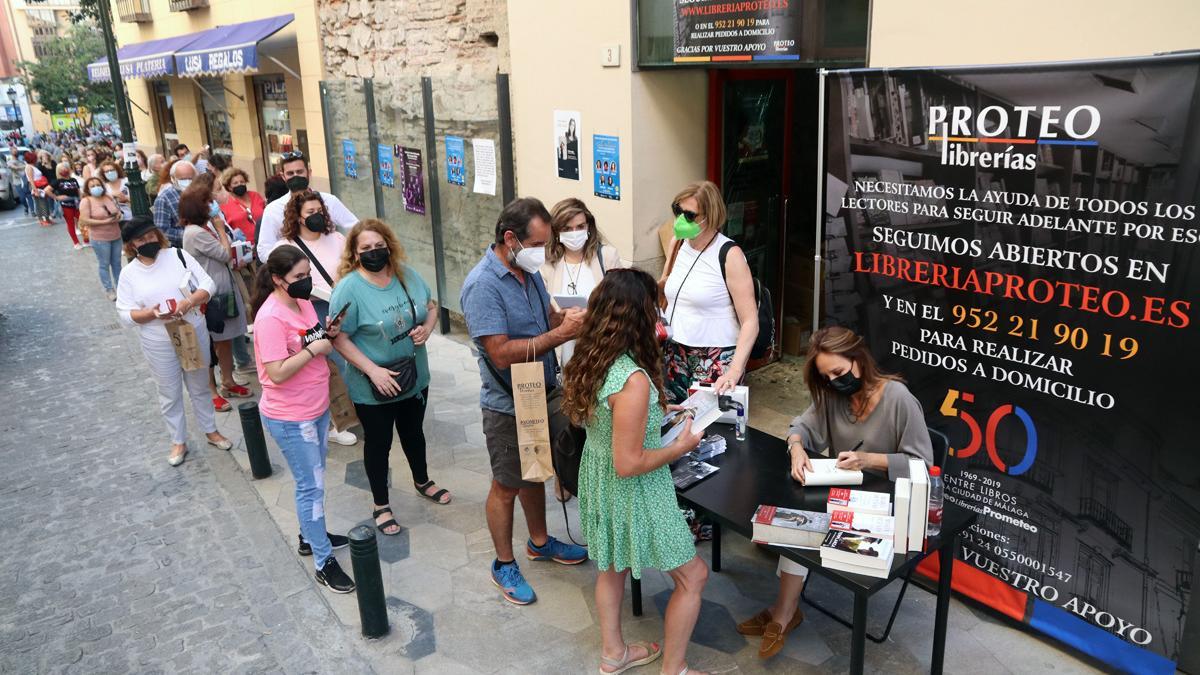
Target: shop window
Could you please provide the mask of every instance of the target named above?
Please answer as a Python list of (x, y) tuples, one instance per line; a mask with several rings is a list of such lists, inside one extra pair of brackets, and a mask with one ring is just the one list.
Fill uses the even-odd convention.
[(152, 81), (152, 89), (155, 115), (161, 137), (161, 145), (165, 153), (173, 153), (175, 147), (179, 142), (174, 113), (173, 100), (168, 83), (160, 80)]
[(281, 77), (261, 77), (255, 79), (255, 90), (258, 103), (260, 133), (267, 176), (277, 172), (278, 164), (282, 154), (296, 149), (296, 143), (293, 134), (285, 80)]
[(233, 155), (232, 135), (228, 112), (227, 113), (225, 92), (221, 78), (203, 78), (198, 81), (203, 91), (200, 96), (205, 123), (208, 144), (214, 153)]
[[(799, 36), (799, 60), (790, 63), (865, 66), (870, 12), (870, 0), (808, 0), (801, 4), (794, 34)], [(636, 29), (637, 63), (638, 67), (687, 66), (696, 67), (695, 63), (678, 63), (674, 62), (677, 3), (658, 0), (638, 0), (636, 10)], [(727, 14), (713, 18), (723, 20), (754, 19), (756, 13), (747, 13), (744, 18)], [(780, 61), (765, 61), (763, 65), (778, 68)], [(760, 18), (769, 15), (769, 10), (757, 14)]]

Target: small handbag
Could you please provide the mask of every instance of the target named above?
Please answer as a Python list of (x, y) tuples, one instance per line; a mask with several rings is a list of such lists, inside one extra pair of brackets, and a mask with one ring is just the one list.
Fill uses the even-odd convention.
[[(392, 377), (399, 388), (402, 395), (415, 387), (417, 380), (417, 371), (416, 360), (414, 356), (407, 356), (387, 364), (380, 364), (384, 368), (398, 374)], [(368, 377), (368, 383), (370, 384), (373, 396), (378, 402), (385, 402), (394, 400), (400, 396), (389, 396), (376, 388), (373, 382)], [(416, 325), (415, 306), (405, 287), (404, 291), (410, 307), (410, 314), (414, 323), (404, 335), (403, 337), (411, 339), (411, 331)]]
[[(381, 365), (385, 369), (398, 373), (393, 378), (400, 390), (401, 395), (415, 387), (417, 380), (417, 372), (416, 361), (414, 357), (405, 357), (391, 363)], [(368, 377), (374, 399), (380, 402), (392, 401), (400, 396), (390, 396), (378, 390)]]

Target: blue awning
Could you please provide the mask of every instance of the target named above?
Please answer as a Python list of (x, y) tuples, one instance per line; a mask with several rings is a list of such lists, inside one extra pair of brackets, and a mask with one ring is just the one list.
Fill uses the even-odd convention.
[(259, 64), (258, 43), (282, 29), (294, 20), (293, 13), (242, 23), (216, 27), (194, 34), (193, 40), (174, 54), (177, 75), (185, 77), (210, 76), (256, 70)]
[[(176, 65), (174, 57), (177, 50), (186, 46), (194, 40), (195, 33), (127, 45), (118, 50), (118, 61), (122, 79), (147, 78), (174, 74)], [(109, 65), (106, 57), (87, 65), (89, 81), (102, 82), (110, 81)]]

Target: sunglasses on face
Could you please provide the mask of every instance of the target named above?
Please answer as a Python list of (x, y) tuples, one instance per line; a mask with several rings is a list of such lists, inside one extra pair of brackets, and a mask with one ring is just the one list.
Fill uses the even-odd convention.
[(672, 203), (672, 213), (677, 217), (681, 215), (689, 222), (694, 223), (699, 216), (696, 212), (682, 209), (678, 203)]

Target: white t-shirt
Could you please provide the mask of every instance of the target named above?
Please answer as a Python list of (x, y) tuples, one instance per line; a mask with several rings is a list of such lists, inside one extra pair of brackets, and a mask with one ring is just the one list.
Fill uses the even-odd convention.
[[(266, 205), (263, 214), (256, 249), (259, 259), (265, 261), (281, 236), (285, 210), (288, 202), (291, 198), (290, 192)], [(335, 226), (344, 232), (350, 229), (358, 222), (358, 218), (335, 196), (329, 193), (319, 192), (322, 198), (329, 215)]]
[[(336, 232), (324, 234), (315, 241), (309, 241), (305, 240), (305, 244), (330, 276), (335, 284), (338, 280), (337, 271), (345, 246), (345, 237), (342, 233)], [(332, 287), (325, 279), (315, 265), (311, 265), (310, 274), (313, 281), (314, 291), (318, 291), (327, 298), (332, 294)], [(282, 246), (297, 246), (292, 240), (279, 240), (272, 249)]]
[[(585, 262), (575, 265), (568, 263), (565, 259), (560, 262), (563, 266), (561, 282), (563, 287), (554, 292), (559, 295), (571, 295), (588, 297), (597, 284), (590, 266)], [(573, 355), (575, 340), (570, 340), (562, 345), (561, 352), (559, 356), (561, 365), (565, 365)]]
[[(130, 313), (135, 310), (158, 307), (167, 299), (183, 300), (186, 296), (180, 287), (187, 274), (195, 287), (207, 290), (211, 295), (215, 290), (215, 284), (200, 264), (192, 255), (181, 249), (168, 247), (160, 250), (153, 264), (147, 266), (137, 257), (122, 269), (117, 288), (116, 308), (122, 323), (139, 329), (139, 336), (143, 344), (165, 343), (171, 341), (162, 320), (157, 319), (141, 325), (133, 321)], [(206, 330), (204, 316), (196, 307), (185, 318), (199, 331)], [(186, 265), (186, 269), (180, 262), (180, 253)]]
[(729, 238), (719, 233), (703, 252), (695, 250), (688, 241), (681, 246), (664, 290), (668, 303), (666, 315), (672, 326), (674, 342), (691, 347), (730, 347), (736, 345), (740, 327), (727, 284), (720, 268), (719, 251)]

